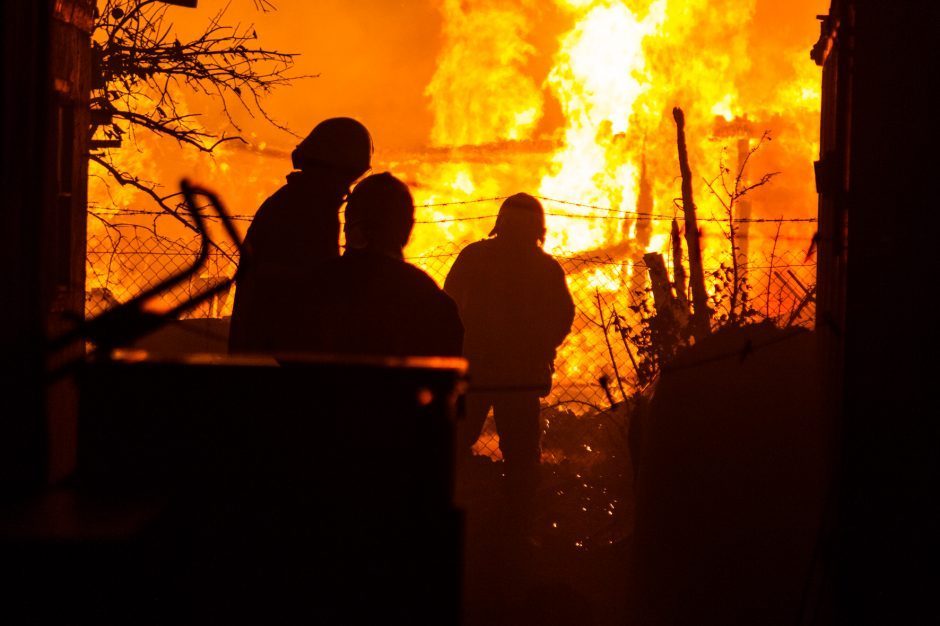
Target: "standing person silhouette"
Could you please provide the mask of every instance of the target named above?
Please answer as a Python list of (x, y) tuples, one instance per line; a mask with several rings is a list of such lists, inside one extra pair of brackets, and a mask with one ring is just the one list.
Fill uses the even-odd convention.
[(471, 387), (466, 399), (466, 417), (458, 443), (467, 451), (478, 438), (488, 412), (492, 407), (510, 487), (517, 496), (531, 496), (537, 484), (540, 449), (539, 399), (550, 392), (555, 351), (569, 333), (574, 315), (574, 307), (561, 265), (541, 248), (546, 233), (544, 211), (538, 200), (528, 194), (518, 193), (503, 201), (489, 238), (469, 245), (460, 253), (446, 279), (444, 289), (457, 303), (465, 329), (464, 353), (469, 362)]
[(229, 352), (272, 352), (290, 349), (290, 337), (287, 345), (280, 345), (274, 338), (281, 318), (290, 307), (299, 282), (320, 263), (339, 256), (339, 210), (352, 184), (369, 170), (373, 151), (372, 139), (366, 128), (353, 118), (329, 118), (318, 124), (292, 153), (293, 171), (287, 177), (287, 183), (264, 202), (254, 217), (245, 239), (243, 257), (239, 263), (229, 342)]
[(296, 348), (302, 351), (361, 356), (461, 356), (464, 331), (456, 305), (427, 274), (404, 260), (403, 249), (409, 238), (414, 224), (414, 203), (408, 187), (388, 172), (367, 177), (358, 184), (349, 196), (345, 216), (346, 250), (342, 256), (323, 263), (312, 273), (304, 288), (305, 295), (280, 329), (296, 339)]

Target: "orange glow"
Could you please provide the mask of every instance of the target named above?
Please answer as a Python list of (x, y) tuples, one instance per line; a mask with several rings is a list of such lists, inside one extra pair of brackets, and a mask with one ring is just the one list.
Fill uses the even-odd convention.
[[(672, 106), (684, 108), (706, 259), (727, 255), (727, 244), (713, 218), (724, 214), (701, 180), (716, 176), (723, 148), (733, 168), (739, 140), (754, 142), (767, 129), (775, 139), (758, 153), (748, 169), (753, 177), (772, 170), (782, 174), (750, 198), (754, 218), (810, 218), (817, 212), (812, 163), (818, 157), (819, 70), (808, 57), (819, 31), (815, 16), (826, 12), (827, 0), (583, 0), (440, 0), (408, 3), (278, 0), (276, 13), (258, 14), (249, 0), (232, 3), (229, 21), (254, 24), (264, 45), (300, 53), (296, 74), (318, 74), (272, 94), (266, 105), (272, 116), (302, 135), (325, 116), (348, 115), (361, 119), (372, 131), (376, 147), (374, 171), (389, 170), (409, 182), (419, 205), (505, 196), (519, 191), (609, 209), (614, 213), (547, 201), (548, 251), (564, 255), (608, 253), (619, 259), (639, 259), (644, 251), (668, 252), (670, 221), (653, 221), (648, 242), (637, 243), (635, 219), (643, 170), (652, 199), (651, 213), (673, 217), (679, 188)], [(282, 183), (290, 165), (288, 156), (297, 139), (256, 118), (239, 117), (247, 144), (225, 143), (211, 156), (143, 135), (116, 154), (119, 162), (172, 190), (183, 174), (220, 193), (233, 214), (249, 215)], [(493, 224), (492, 218), (417, 224), (405, 256), (422, 258), (444, 244), (461, 244), (484, 237)], [(611, 301), (640, 269), (614, 265), (593, 267), (568, 277), (571, 292), (599, 293)], [(568, 376), (596, 381), (597, 369), (576, 356), (602, 340), (586, 329), (572, 334), (558, 354)], [(110, 196), (93, 166), (89, 198), (100, 209), (149, 208), (146, 197), (111, 186)], [(417, 208), (419, 223), (494, 215), (499, 204), (495, 202)], [(224, 2), (203, 0), (195, 10), (169, 9), (182, 34), (196, 31)], [(190, 110), (204, 111), (204, 127), (235, 132), (210, 99), (184, 94)], [(769, 252), (776, 224), (751, 224), (750, 250)], [(815, 228), (813, 224), (785, 224), (788, 244), (805, 249)], [(184, 234), (179, 226), (166, 219), (161, 224), (172, 237)], [(89, 232), (101, 234), (102, 226), (92, 218)], [(430, 270), (431, 262), (418, 258), (413, 262)], [(728, 131), (732, 121), (747, 132)]]

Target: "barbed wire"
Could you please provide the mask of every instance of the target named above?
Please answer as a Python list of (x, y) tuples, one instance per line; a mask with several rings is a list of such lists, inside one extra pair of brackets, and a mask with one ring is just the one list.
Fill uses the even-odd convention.
[[(671, 221), (678, 216), (650, 212), (630, 211), (544, 196), (533, 196), (540, 200), (569, 206), (607, 212), (607, 215), (598, 215), (552, 211), (546, 212), (547, 216), (577, 219), (602, 219), (619, 220), (630, 218), (646, 221)], [(478, 204), (504, 200), (509, 196), (489, 197), (415, 205), (417, 209)], [(733, 218), (734, 223), (817, 223), (817, 217), (802, 217), (788, 218), (781, 217), (777, 218)], [(152, 210), (119, 209), (113, 210), (88, 211), (97, 215), (106, 216), (158, 216), (167, 214), (162, 211)], [(487, 215), (443, 217), (431, 220), (416, 220), (414, 224), (434, 224), (495, 219), (498, 214), (485, 214)], [(699, 217), (698, 222), (728, 223), (727, 218)], [(246, 214), (237, 214), (229, 217), (236, 221), (251, 221), (255, 216)], [(206, 215), (206, 219), (218, 219), (217, 215)]]
[(430, 208), (444, 206), (467, 205), (472, 204), (476, 204), (485, 202), (500, 201), (507, 199), (510, 196), (497, 196), (494, 197), (470, 199), (459, 201), (449, 201), (416, 205), (416, 208)]
[[(581, 219), (621, 220), (639, 214), (626, 212), (618, 215), (595, 215), (549, 212), (545, 212), (546, 216)], [(817, 223), (817, 218), (734, 218), (733, 223)], [(471, 221), (487, 219), (495, 219), (499, 215), (492, 214), (488, 215), (455, 217), (432, 220), (416, 220), (414, 224), (432, 224)], [(699, 217), (697, 222), (728, 223), (728, 219), (711, 217), (707, 218)], [(661, 216), (655, 217), (642, 217), (643, 221), (672, 221), (673, 217)]]
[[(579, 219), (621, 220), (631, 217), (641, 216), (643, 221), (672, 221), (673, 217), (650, 214), (642, 214), (634, 212), (624, 212), (614, 215), (594, 215), (570, 213), (546, 212), (545, 216)], [(498, 214), (486, 214), (477, 216), (471, 216), (449, 217), (431, 220), (416, 220), (414, 224), (419, 225), (475, 221), (498, 218)], [(734, 223), (816, 223), (818, 218), (734, 218)], [(170, 215), (162, 211), (132, 210), (104, 211), (89, 211), (93, 214), (104, 217), (113, 216), (117, 217), (132, 216), (157, 216)], [(240, 214), (228, 216), (234, 221), (252, 222), (254, 215)], [(727, 223), (727, 218), (701, 217), (696, 221), (710, 223)], [(219, 220), (218, 216), (205, 214), (204, 219), (211, 220)]]
[[(88, 213), (95, 216), (104, 217), (147, 216), (165, 216), (172, 217), (172, 215), (164, 211), (158, 210), (116, 209), (92, 210), (91, 208)], [(234, 221), (245, 221), (250, 222), (254, 219), (253, 215), (245, 215), (230, 215), (228, 218)], [(204, 214), (203, 219), (212, 221), (219, 220), (219, 216), (207, 214)]]
[[(607, 406), (610, 396), (597, 381), (604, 376), (621, 380), (630, 394), (637, 388), (637, 372), (629, 369), (633, 339), (627, 338), (629, 346), (617, 338), (608, 349), (604, 332), (596, 328), (597, 305), (594, 273), (600, 272), (611, 277), (625, 306), (647, 298), (641, 293), (649, 289), (647, 265), (641, 261), (642, 250), (618, 248), (610, 251), (555, 250), (554, 254), (567, 275), (575, 277), (570, 287), (578, 314), (572, 329), (572, 343), (559, 351), (555, 385), (546, 402), (600, 407)], [(194, 238), (183, 236), (174, 240), (152, 240), (148, 237), (110, 238), (93, 233), (89, 236), (87, 264), (90, 279), (86, 296), (86, 314), (93, 316), (189, 265), (196, 256), (198, 246)], [(812, 300), (803, 308), (805, 285), (812, 285), (815, 276), (814, 263), (806, 258), (803, 250), (788, 249), (768, 257), (762, 250), (752, 250), (747, 269), (752, 306), (766, 312), (766, 317), (793, 325), (811, 324), (815, 306)], [(431, 248), (418, 251), (407, 259), (441, 283), (461, 249), (471, 238), (458, 237)], [(204, 287), (203, 281), (232, 275), (238, 262), (211, 252), (205, 273), (188, 284), (160, 296), (159, 306), (173, 306)], [(187, 319), (221, 319), (231, 314), (233, 295), (230, 291), (186, 314)], [(703, 259), (708, 276), (724, 271), (730, 263), (725, 253)], [(635, 325), (642, 314), (624, 310), (623, 314)], [(614, 362), (627, 365), (627, 369), (611, 373)], [(716, 311), (725, 311), (726, 303), (715, 301)], [(793, 283), (790, 270), (800, 279)], [(235, 244), (224, 243), (232, 252)], [(223, 340), (213, 336), (213, 345)], [(793, 322), (793, 310), (799, 313)], [(204, 330), (215, 332), (215, 326)]]
[[(153, 257), (163, 256), (172, 257), (192, 257), (196, 255), (196, 250), (182, 249), (177, 251), (143, 250), (115, 250), (107, 248), (89, 248), (88, 252), (94, 254), (130, 257), (130, 256)], [(640, 261), (606, 259), (595, 257), (588, 257), (559, 254), (552, 254), (554, 258), (590, 264), (640, 268), (649, 268), (646, 264)], [(816, 263), (797, 263), (766, 265), (747, 265), (744, 269), (757, 270), (797, 268), (815, 267)], [(404, 257), (405, 260), (418, 260), (454, 258), (459, 255), (459, 251), (409, 256)], [(208, 256), (224, 256), (220, 253), (210, 252)], [(184, 244), (176, 244), (181, 248)], [(716, 269), (721, 266), (712, 266)]]

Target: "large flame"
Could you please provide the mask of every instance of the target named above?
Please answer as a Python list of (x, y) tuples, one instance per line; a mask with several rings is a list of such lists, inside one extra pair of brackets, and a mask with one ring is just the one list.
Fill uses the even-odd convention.
[[(575, 1), (567, 3), (577, 18), (575, 26), (563, 36), (555, 64), (547, 79), (547, 84), (561, 105), (565, 117), (564, 146), (551, 157), (550, 168), (540, 185), (540, 194), (555, 198), (576, 198), (579, 202), (632, 210), (636, 204), (637, 168), (626, 152), (626, 138), (633, 122), (633, 112), (639, 98), (651, 85), (646, 73), (643, 43), (662, 19), (663, 2), (657, 2), (642, 20), (620, 3)], [(569, 224), (550, 217), (551, 236), (547, 242), (550, 248), (574, 250), (596, 247), (598, 243), (616, 239), (622, 231), (608, 221), (584, 220)]]
[[(487, 2), (444, 2), (441, 6), (448, 35), (429, 92), (436, 121), (432, 137), (436, 146), (452, 146), (445, 163), (421, 163), (414, 174), (423, 203), (530, 191), (546, 199), (548, 234), (546, 249), (561, 256), (607, 254), (625, 263), (590, 265), (567, 276), (585, 315), (597, 317), (599, 308), (627, 295), (645, 271), (640, 264), (644, 251), (667, 252), (672, 215), (681, 220), (673, 106), (681, 106), (686, 114), (689, 151), (696, 178), (694, 186), (704, 238), (703, 256), (714, 264), (729, 257), (731, 247), (722, 231), (726, 213), (705, 183), (725, 167), (734, 170), (739, 160), (767, 130), (775, 137), (750, 160), (747, 175), (755, 179), (768, 170), (783, 172), (773, 185), (747, 196), (753, 217), (807, 217), (815, 213), (811, 164), (817, 150), (818, 72), (803, 56), (781, 56), (767, 9), (754, 0), (555, 0), (562, 22), (550, 68), (542, 81), (543, 102), (533, 90), (531, 77), (521, 73), (527, 53), (522, 17), (531, 16), (527, 2), (508, 10)], [(560, 379), (594, 382), (607, 366), (594, 358), (606, 341), (596, 326), (583, 321), (559, 352)], [(444, 241), (464, 241), (485, 236), (491, 220), (422, 225), (408, 251), (417, 257)], [(775, 243), (776, 225), (748, 224), (746, 246), (752, 253), (769, 254)], [(487, 211), (461, 205), (426, 209), (424, 218), (471, 217), (496, 211), (494, 202)], [(531, 124), (541, 103), (543, 114), (554, 102), (560, 110), (560, 123), (553, 128)], [(788, 223), (784, 239), (808, 246), (813, 226)], [(492, 53), (493, 33), (520, 40), (504, 42), (509, 55), (503, 61)], [(466, 144), (490, 143), (485, 152), (466, 159)], [(638, 211), (660, 218), (642, 222), (635, 219)]]
[[(531, 150), (543, 101), (523, 67), (531, 50), (525, 41), (528, 3), (462, 2), (448, 0), (441, 4), (447, 37), (428, 91), (435, 122), (431, 138), (438, 147), (493, 143), (487, 159), (418, 167), (415, 175), (421, 199), (430, 202), (525, 191), (628, 213), (636, 211), (641, 184), (652, 190), (652, 210), (663, 215), (676, 215), (677, 173), (672, 106), (682, 106), (686, 110), (692, 164), (700, 180), (717, 175), (721, 157), (734, 168), (740, 143), (752, 146), (765, 129), (775, 135), (776, 143), (763, 147), (749, 168), (757, 174), (771, 170), (783, 172), (781, 193), (757, 197), (757, 213), (771, 217), (812, 215), (811, 162), (816, 150), (816, 118), (818, 114), (818, 75), (804, 58), (768, 59), (768, 50), (775, 42), (753, 29), (757, 0), (716, 2), (703, 0), (555, 0), (569, 25), (559, 36), (551, 68), (543, 82), (543, 92), (561, 108), (562, 123), (536, 160)], [(580, 219), (550, 214), (579, 212), (549, 202), (549, 250), (573, 252), (602, 249), (637, 237), (632, 220)], [(724, 213), (701, 181), (695, 186), (701, 216), (721, 218)], [(669, 221), (659, 220), (640, 249), (660, 250), (668, 240)], [(715, 255), (723, 245), (717, 226), (703, 228)], [(436, 237), (421, 233), (410, 250), (417, 255)], [(464, 234), (483, 236), (485, 224)], [(756, 227), (750, 236), (766, 238), (767, 234)], [(756, 67), (751, 57), (760, 57), (765, 66)], [(453, 226), (446, 226), (447, 236), (454, 237)]]
[[(293, 86), (282, 106), (292, 126), (302, 133), (323, 116), (345, 114), (361, 117), (373, 130), (377, 147), (375, 171), (390, 170), (410, 183), (419, 206), (416, 227), (405, 255), (441, 282), (457, 248), (489, 233), (499, 201), (462, 203), (525, 191), (543, 197), (548, 217), (547, 250), (565, 258), (607, 255), (622, 263), (585, 265), (567, 277), (587, 316), (596, 298), (610, 302), (643, 275), (637, 263), (645, 251), (667, 252), (671, 216), (681, 217), (673, 106), (684, 108), (706, 261), (728, 256), (728, 245), (721, 228), (724, 212), (703, 181), (717, 176), (721, 162), (734, 169), (739, 150), (754, 146), (765, 129), (775, 138), (753, 157), (747, 173), (752, 179), (769, 170), (782, 172), (771, 184), (748, 197), (754, 218), (804, 218), (816, 214), (812, 164), (818, 153), (819, 73), (806, 54), (812, 42), (815, 15), (825, 10), (826, 0), (777, 3), (770, 0), (522, 0), (438, 0), (440, 38), (384, 41), (386, 21), (403, 30), (409, 20), (428, 28), (427, 10), (415, 7), (388, 9), (369, 36), (385, 43), (363, 47), (361, 27), (353, 18), (342, 36), (331, 31), (333, 23), (343, 26), (343, 14), (325, 20), (307, 15), (317, 3), (278, 3), (282, 31), (290, 36), (294, 24), (323, 25), (320, 39), (305, 29), (284, 47), (305, 53), (321, 39), (334, 48), (352, 42), (338, 70), (351, 76), (333, 92), (335, 102), (318, 94), (337, 74)], [(283, 180), (294, 141), (260, 124), (249, 125), (248, 144), (225, 144), (211, 157), (182, 149), (174, 143), (143, 137), (114, 154), (120, 164), (163, 183), (166, 193), (184, 173), (220, 191), (234, 213), (249, 216)], [(584, 358), (605, 341), (589, 324), (575, 331), (559, 353), (563, 376), (592, 385), (605, 365)], [(786, 224), (776, 244), (777, 224), (754, 224), (747, 230), (748, 247), (754, 254), (809, 245), (812, 224)], [(99, 170), (92, 168), (90, 199), (98, 211), (151, 207), (143, 195), (98, 183)], [(108, 270), (105, 259), (94, 262), (88, 285), (96, 287)], [(392, 94), (384, 75), (395, 75), (395, 85), (417, 84), (410, 95)], [(330, 59), (322, 49), (309, 55), (311, 73)], [(187, 234), (170, 220), (162, 220), (164, 234), (174, 237)], [(423, 136), (423, 145), (388, 139), (398, 135)], [(421, 78), (419, 61), (436, 56), (436, 64)], [(279, 47), (275, 21), (263, 33)], [(104, 236), (102, 224), (89, 220), (93, 235)], [(191, 103), (192, 110), (205, 110), (211, 103)], [(370, 67), (369, 80), (362, 80), (361, 67)], [(636, 212), (657, 216), (652, 220), (637, 219)], [(207, 126), (221, 118), (208, 111)], [(418, 110), (423, 98), (431, 114)]]
[[(445, 48), (438, 60), (438, 70), (425, 91), (434, 101), (434, 123), (430, 138), (433, 145), (475, 145), (528, 138), (542, 114), (542, 94), (534, 79), (525, 73), (525, 64), (535, 50), (526, 40), (529, 28), (524, 14), (498, 2), (487, 2), (471, 10), (466, 9), (462, 0), (444, 0), (442, 8), (447, 16), (444, 26)], [(480, 82), (481, 75), (487, 78)]]

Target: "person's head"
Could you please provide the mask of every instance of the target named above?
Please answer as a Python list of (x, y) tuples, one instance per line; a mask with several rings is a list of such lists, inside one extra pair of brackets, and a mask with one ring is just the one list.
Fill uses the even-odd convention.
[(539, 201), (531, 195), (523, 193), (517, 193), (504, 201), (500, 207), (495, 225), (489, 236), (495, 236), (499, 239), (520, 245), (541, 245), (545, 238), (546, 232), (544, 210)]
[(371, 136), (366, 128), (359, 122), (351, 118), (339, 117), (325, 120), (317, 125), (305, 139), (292, 151), (292, 162), (295, 169), (307, 172), (315, 170), (337, 178), (345, 185), (350, 185), (368, 171), (371, 166), (371, 158), (374, 150)]
[(344, 230), (347, 248), (360, 249), (370, 249), (399, 256), (408, 240), (414, 224), (414, 203), (407, 185), (389, 173), (387, 172), (369, 176), (361, 181), (350, 194), (347, 201)]

